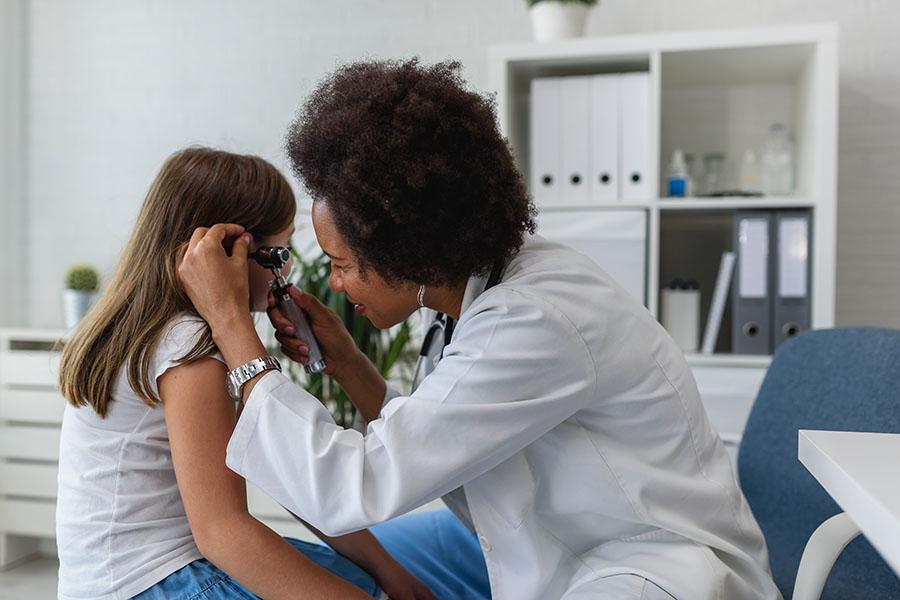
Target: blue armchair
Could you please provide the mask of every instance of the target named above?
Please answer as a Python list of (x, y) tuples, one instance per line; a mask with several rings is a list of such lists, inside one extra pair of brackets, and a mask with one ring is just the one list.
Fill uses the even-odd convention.
[[(738, 457), (738, 467), (742, 488), (767, 541), (774, 579), (786, 600), (790, 599), (803, 550), (812, 533), (826, 520), (842, 511), (797, 459), (798, 429), (887, 432), (900, 433), (900, 331), (874, 328), (850, 328), (812, 331), (786, 343), (774, 357), (747, 422)], [(850, 543), (838, 558), (826, 582), (821, 598), (839, 600), (900, 598), (900, 580), (861, 535)]]

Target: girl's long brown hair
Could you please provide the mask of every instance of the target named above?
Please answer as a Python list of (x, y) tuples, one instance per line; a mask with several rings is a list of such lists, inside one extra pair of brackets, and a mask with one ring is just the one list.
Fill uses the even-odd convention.
[[(292, 223), (296, 208), (293, 192), (284, 177), (270, 164), (259, 157), (239, 155), (201, 147), (192, 147), (175, 153), (167, 159), (148, 191), (132, 234), (111, 278), (94, 308), (88, 313), (63, 350), (60, 371), (60, 386), (63, 394), (73, 406), (90, 406), (102, 417), (106, 416), (119, 371), (126, 362), (129, 384), (138, 396), (151, 407), (160, 401), (150, 381), (150, 363), (165, 325), (179, 313), (197, 313), (179, 282), (176, 269), (180, 250), (197, 227), (208, 227), (220, 221), (241, 224), (258, 239), (280, 232)], [(213, 354), (216, 349), (208, 326), (192, 350), (179, 360), (189, 362)]]

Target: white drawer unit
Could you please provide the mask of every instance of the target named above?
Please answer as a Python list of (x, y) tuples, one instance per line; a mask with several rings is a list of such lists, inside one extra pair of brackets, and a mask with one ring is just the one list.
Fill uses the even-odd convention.
[(0, 426), (0, 459), (11, 461), (43, 461), (49, 463), (54, 463), (58, 460), (60, 431), (58, 427), (44, 427), (20, 424), (12, 422)]
[[(9, 342), (14, 346), (5, 348), (4, 359), (0, 364), (0, 381), (11, 386), (33, 386), (44, 388), (49, 386), (55, 387), (58, 372), (59, 358), (58, 352), (52, 351), (55, 347), (55, 340), (38, 341), (32, 340), (26, 344), (21, 340), (13, 338)], [(18, 347), (43, 347), (44, 351), (28, 350), (17, 350)]]
[(38, 547), (35, 542), (40, 538), (53, 538), (55, 534), (55, 501), (39, 502), (24, 499), (0, 499), (0, 530), (4, 531), (9, 562), (14, 562), (25, 556), (35, 553)]
[(0, 568), (38, 551), (40, 540), (55, 536), (55, 503), (57, 492), (57, 465), (59, 449), (60, 427), (65, 404), (57, 389), (60, 331), (20, 330), (0, 330)]
[(0, 395), (0, 421), (13, 421), (23, 423), (53, 424), (57, 425), (61, 424), (65, 405), (65, 401), (59, 392), (54, 389), (49, 391), (6, 387)]
[(57, 469), (55, 465), (49, 464), (36, 464), (8, 462), (1, 462), (0, 467), (0, 495), (4, 495), (55, 500), (57, 493)]

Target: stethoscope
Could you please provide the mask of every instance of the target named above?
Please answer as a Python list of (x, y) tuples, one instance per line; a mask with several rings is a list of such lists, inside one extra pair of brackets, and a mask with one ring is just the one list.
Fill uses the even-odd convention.
[[(411, 388), (414, 392), (421, 382), (428, 373), (427, 368), (427, 361), (431, 360), (433, 369), (443, 357), (444, 348), (451, 342), (456, 320), (444, 313), (438, 311), (425, 333), (413, 375)], [(500, 281), (505, 266), (504, 262), (498, 262), (493, 267), (484, 291), (488, 290)], [(431, 352), (433, 344), (437, 340), (441, 341), (440, 351), (436, 353)]]
[(442, 345), (439, 353), (434, 355), (431, 359), (432, 366), (436, 366), (439, 361), (443, 356), (443, 349), (450, 343), (455, 325), (455, 320), (444, 313), (437, 313), (425, 334), (412, 378), (412, 391), (416, 389), (424, 377), (423, 371), (431, 353), (432, 346), (435, 339), (442, 339)]

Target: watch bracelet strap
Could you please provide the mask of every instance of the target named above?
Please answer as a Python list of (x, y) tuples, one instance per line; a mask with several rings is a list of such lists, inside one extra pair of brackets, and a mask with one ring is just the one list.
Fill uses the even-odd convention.
[(263, 356), (248, 361), (229, 372), (227, 379), (228, 382), (233, 382), (237, 388), (235, 391), (235, 400), (246, 383), (254, 377), (271, 370), (281, 371), (281, 366), (278, 360), (272, 356)]

